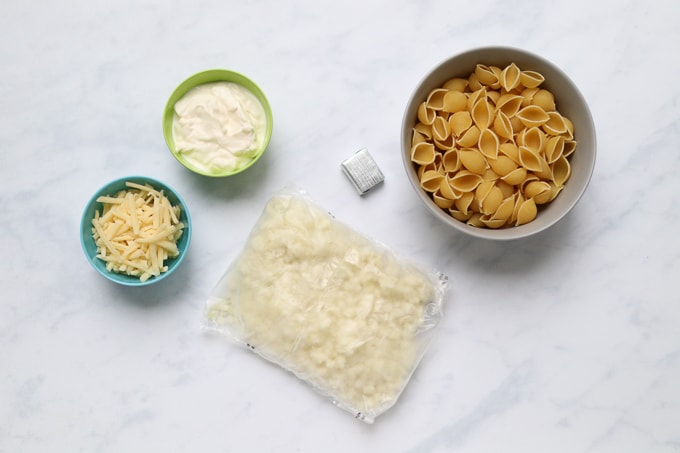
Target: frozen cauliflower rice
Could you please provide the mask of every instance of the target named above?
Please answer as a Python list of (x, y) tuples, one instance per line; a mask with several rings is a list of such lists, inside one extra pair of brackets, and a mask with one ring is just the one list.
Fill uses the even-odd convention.
[(338, 222), (300, 196), (280, 195), (270, 200), (242, 252), (216, 287), (207, 304), (205, 326), (226, 333), (268, 359), (291, 371), (331, 398), (336, 405), (354, 413), (356, 417), (371, 423), (375, 416), (392, 406), (405, 386), (423, 353), (428, 333), (436, 325), (441, 313), (441, 281), (411, 266), (401, 263), (387, 250)]

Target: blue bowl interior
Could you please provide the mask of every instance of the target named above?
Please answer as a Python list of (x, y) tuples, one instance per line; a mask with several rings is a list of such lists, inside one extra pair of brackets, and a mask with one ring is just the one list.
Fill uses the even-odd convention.
[[(191, 238), (191, 222), (190, 215), (185, 203), (175, 191), (164, 183), (148, 177), (133, 176), (118, 179), (107, 184), (97, 191), (88, 202), (81, 220), (81, 244), (88, 261), (101, 275), (118, 284), (129, 286), (143, 286), (155, 283), (169, 276), (182, 262), (188, 250)], [(100, 196), (105, 195), (113, 196), (119, 191), (128, 188), (124, 185), (128, 181), (143, 184), (147, 183), (158, 190), (162, 190), (173, 206), (178, 204), (181, 208), (180, 221), (185, 225), (183, 233), (177, 244), (180, 253), (178, 257), (169, 259), (165, 262), (169, 270), (156, 277), (152, 277), (142, 283), (138, 277), (107, 271), (105, 262), (97, 258), (97, 247), (92, 235), (92, 226), (91, 222), (97, 210), (101, 212), (103, 205), (95, 200)]]

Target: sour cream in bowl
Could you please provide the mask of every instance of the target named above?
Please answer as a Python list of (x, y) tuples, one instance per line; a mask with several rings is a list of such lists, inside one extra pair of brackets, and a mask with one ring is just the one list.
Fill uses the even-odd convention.
[(201, 72), (190, 77), (177, 87), (166, 104), (163, 120), (164, 135), (169, 149), (177, 160), (190, 170), (206, 176), (217, 177), (229, 176), (243, 171), (253, 165), (261, 156), (268, 146), (272, 131), (272, 115), (270, 106), (263, 92), (254, 82), (242, 75), (232, 71), (218, 69)]

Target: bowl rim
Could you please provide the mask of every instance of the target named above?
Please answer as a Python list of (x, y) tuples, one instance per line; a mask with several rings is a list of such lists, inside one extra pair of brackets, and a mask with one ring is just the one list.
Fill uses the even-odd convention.
[[(191, 75), (183, 80), (171, 93), (164, 107), (162, 119), (162, 128), (165, 141), (168, 149), (178, 162), (191, 171), (204, 176), (218, 178), (231, 176), (242, 172), (249, 168), (257, 162), (269, 146), (273, 130), (273, 115), (270, 103), (263, 90), (252, 80), (243, 74), (229, 69), (214, 68), (200, 71)], [(200, 169), (189, 162), (176, 150), (172, 128), (174, 113), (174, 105), (192, 88), (206, 84), (220, 81), (236, 83), (249, 90), (261, 103), (265, 113), (266, 121), (264, 139), (261, 147), (248, 163), (234, 170), (222, 172), (211, 172)]]
[[(81, 246), (86, 258), (92, 267), (101, 275), (110, 281), (124, 286), (137, 287), (150, 285), (165, 279), (175, 271), (183, 261), (190, 247), (192, 232), (191, 215), (184, 200), (175, 189), (167, 184), (152, 177), (134, 175), (115, 179), (98, 188), (88, 200), (82, 213), (80, 225), (80, 238)], [(88, 242), (96, 249), (91, 233), (91, 222), (94, 211), (100, 208), (102, 204), (95, 201), (98, 197), (111, 192), (122, 190), (127, 181), (142, 183), (148, 183), (155, 188), (164, 190), (166, 194), (176, 199), (182, 208), (180, 217), (185, 225), (182, 235), (184, 244), (178, 257), (172, 258), (168, 271), (162, 273), (157, 277), (153, 276), (143, 283), (136, 277), (107, 271), (104, 266), (88, 248)]]
[[(429, 69), (419, 80), (410, 94), (402, 116), (400, 140), (402, 163), (407, 174), (410, 184), (427, 209), (439, 219), (448, 225), (463, 233), (477, 238), (493, 240), (511, 240), (525, 238), (541, 232), (549, 228), (565, 218), (583, 196), (589, 184), (593, 174), (596, 160), (597, 146), (596, 130), (592, 114), (585, 98), (577, 86), (566, 73), (556, 65), (544, 57), (535, 53), (521, 48), (509, 46), (483, 46), (465, 50), (452, 55), (440, 61)], [(422, 87), (444, 67), (453, 61), (467, 58), (480, 53), (504, 53), (534, 60), (559, 76), (572, 92), (574, 98), (583, 110), (584, 115), (583, 120), (588, 125), (585, 132), (589, 135), (592, 142), (592, 151), (588, 156), (584, 166), (585, 170), (581, 184), (572, 196), (572, 200), (563, 208), (560, 214), (550, 221), (539, 223), (530, 223), (523, 225), (499, 229), (481, 228), (471, 226), (450, 216), (437, 206), (433, 201), (416, 183), (415, 170), (408, 156), (410, 149), (406, 144), (414, 123), (411, 109), (417, 101), (422, 102), (423, 98), (420, 93), (428, 91)], [(509, 56), (507, 61), (513, 61), (513, 57)], [(448, 78), (455, 77), (455, 74), (450, 74)], [(481, 60), (477, 63), (486, 63)]]

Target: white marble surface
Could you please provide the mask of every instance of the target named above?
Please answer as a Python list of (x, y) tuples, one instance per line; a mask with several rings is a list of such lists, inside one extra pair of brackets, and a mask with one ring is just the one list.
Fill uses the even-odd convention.
[[(680, 55), (680, 4), (674, 1), (469, 2), (437, 0), (315, 2), (309, 1), (32, 1), (9, 0), (0, 19), (0, 452), (134, 452), (138, 451), (369, 452), (680, 452), (680, 204)], [(198, 323), (205, 298), (241, 245), (271, 193), (290, 183), (298, 184), (342, 221), (394, 248), (401, 255), (448, 274), (453, 279), (440, 332), (398, 404), (369, 427), (339, 410), (292, 377), (221, 338), (201, 334)], [(505, 243), (483, 242), (447, 230), (422, 208), (403, 174), (398, 142), (401, 115), (410, 92), (427, 70), (453, 53), (484, 45), (512, 45), (539, 53), (567, 71), (589, 101), (598, 131), (598, 161), (589, 190), (567, 219), (533, 239)], [(121, 288), (99, 277), (86, 261), (79, 245), (79, 219), (89, 195), (109, 180), (133, 174), (157, 177), (178, 189), (190, 206), (195, 228), (191, 250), (181, 269), (163, 284), (142, 289)], [(245, 174), (225, 180), (204, 179), (185, 170), (168, 154), (161, 132), (161, 111), (170, 92), (185, 76), (214, 66), (245, 72), (266, 91), (275, 113), (274, 136), (266, 156)], [(341, 161), (361, 147), (368, 147), (385, 174), (385, 185), (361, 199), (338, 168)]]

